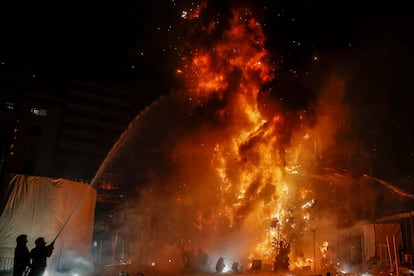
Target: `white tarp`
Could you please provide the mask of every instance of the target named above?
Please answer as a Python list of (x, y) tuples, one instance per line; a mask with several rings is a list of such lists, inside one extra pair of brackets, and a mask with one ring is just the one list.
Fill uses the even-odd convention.
[(21, 175), (16, 175), (10, 183), (11, 191), (4, 210), (0, 217), (0, 257), (13, 257), (17, 236), (21, 234), (28, 234), (28, 245), (29, 251), (35, 246), (34, 242), (37, 237), (44, 237), (48, 244), (60, 233), (55, 243), (54, 257), (74, 256), (90, 260), (93, 234), (94, 216), (96, 200), (96, 190), (86, 184), (64, 179), (54, 179), (45, 177)]

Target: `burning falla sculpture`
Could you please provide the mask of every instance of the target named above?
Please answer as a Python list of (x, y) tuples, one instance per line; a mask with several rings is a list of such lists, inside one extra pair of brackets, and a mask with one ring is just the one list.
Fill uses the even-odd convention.
[[(292, 110), (285, 107), (278, 91), (262, 88), (274, 81), (276, 70), (265, 47), (265, 38), (261, 26), (247, 9), (234, 10), (226, 28), (220, 28), (220, 36), (214, 22), (204, 29), (208, 37), (220, 37), (189, 51), (177, 73), (184, 81), (184, 88), (162, 98), (150, 106), (134, 120), (110, 153), (101, 171), (117, 172), (120, 182), (127, 188), (130, 196), (137, 194), (120, 213), (119, 223), (132, 246), (131, 255), (143, 265), (150, 263), (169, 271), (179, 270), (192, 261), (190, 257), (183, 258), (183, 252), (190, 252), (195, 248), (201, 248), (208, 253), (208, 263), (213, 265), (220, 256), (225, 256), (224, 262), (228, 270), (232, 263), (239, 263), (247, 270), (251, 260), (261, 259), (275, 270), (291, 270), (308, 268), (315, 265), (315, 259), (324, 259), (326, 265), (332, 265), (334, 257), (324, 244), (337, 244), (341, 236), (339, 228), (371, 215), (371, 207), (358, 200), (352, 201), (353, 187), (360, 179), (328, 168), (341, 166), (342, 161), (352, 161), (353, 157), (348, 144), (337, 139), (347, 132), (346, 119), (341, 105), (345, 82), (334, 76), (306, 106)], [(198, 16), (187, 16), (193, 20), (199, 20)]]

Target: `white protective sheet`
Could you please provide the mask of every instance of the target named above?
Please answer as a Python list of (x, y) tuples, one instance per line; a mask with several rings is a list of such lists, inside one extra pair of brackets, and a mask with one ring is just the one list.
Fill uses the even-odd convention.
[(37, 237), (44, 237), (48, 244), (58, 235), (55, 244), (54, 256), (72, 256), (90, 259), (91, 254), (96, 196), (96, 190), (86, 184), (64, 179), (53, 179), (45, 177), (21, 175), (16, 175), (10, 183), (11, 192), (4, 210), (0, 217), (0, 257), (13, 257), (17, 236), (21, 234), (28, 234), (28, 245), (29, 251), (35, 246), (34, 242)]

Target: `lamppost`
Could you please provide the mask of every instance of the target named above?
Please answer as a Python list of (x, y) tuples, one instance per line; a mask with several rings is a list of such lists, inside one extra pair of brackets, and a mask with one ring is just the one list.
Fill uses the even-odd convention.
[(314, 276), (318, 275), (316, 273), (316, 228), (313, 228), (311, 229), (313, 233), (313, 246), (314, 262), (313, 264)]

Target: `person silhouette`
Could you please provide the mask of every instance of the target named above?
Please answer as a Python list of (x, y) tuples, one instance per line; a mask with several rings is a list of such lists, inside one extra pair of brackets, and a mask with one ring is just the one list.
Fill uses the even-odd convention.
[(23, 274), (29, 266), (30, 264), (30, 259), (29, 250), (27, 246), (26, 245), (28, 241), (27, 239), (27, 235), (25, 234), (20, 234), (16, 239), (16, 245), (14, 253), (13, 272), (13, 276), (22, 276)]
[(216, 264), (216, 272), (220, 273), (223, 272), (224, 268), (225, 268), (224, 259), (223, 257), (219, 257), (219, 258)]
[(31, 276), (42, 276), (46, 268), (47, 264), (47, 258), (50, 257), (53, 251), (54, 247), (54, 241), (50, 244), (46, 246), (46, 243), (43, 237), (40, 237), (35, 240), (35, 245), (36, 245), (30, 252), (31, 263), (31, 267), (30, 271), (28, 275)]

